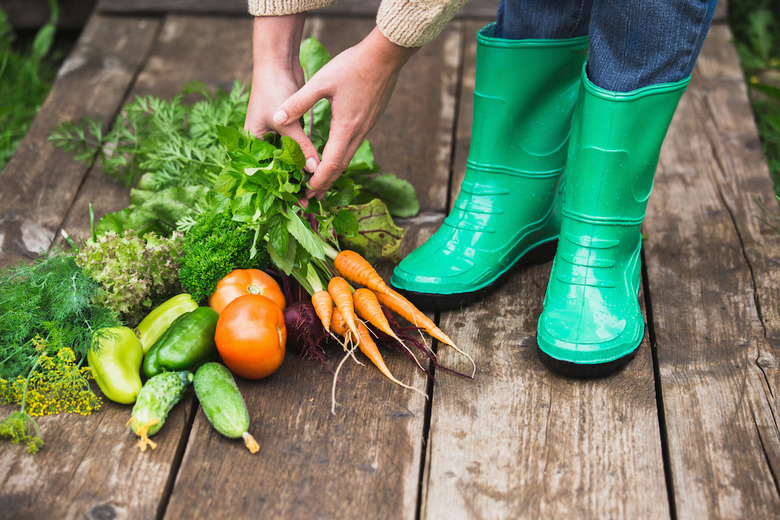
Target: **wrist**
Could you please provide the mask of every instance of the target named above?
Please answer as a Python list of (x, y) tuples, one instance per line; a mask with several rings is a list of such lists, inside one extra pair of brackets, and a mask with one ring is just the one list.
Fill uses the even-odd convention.
[(256, 68), (259, 64), (264, 66), (276, 64), (281, 65), (297, 64), (305, 19), (305, 13), (277, 16), (255, 16), (253, 26), (253, 60)]
[(392, 65), (399, 68), (405, 64), (419, 49), (419, 47), (404, 47), (393, 42), (383, 35), (381, 31), (375, 27), (369, 35), (365, 38), (364, 42), (369, 50), (371, 56), (383, 65)]

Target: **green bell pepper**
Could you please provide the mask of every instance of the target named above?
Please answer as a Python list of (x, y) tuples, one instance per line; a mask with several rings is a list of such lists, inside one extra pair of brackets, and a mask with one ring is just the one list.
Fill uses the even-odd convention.
[(209, 307), (201, 306), (194, 310), (179, 316), (154, 344), (150, 348), (143, 361), (143, 372), (146, 377), (150, 378), (165, 371), (180, 371), (187, 370), (193, 372), (204, 363), (219, 359), (215, 341), (215, 335), (218, 313)]
[(143, 358), (143, 347), (132, 329), (128, 327), (114, 327), (102, 330), (96, 338), (97, 344), (88, 350), (87, 358), (96, 382), (103, 393), (108, 399), (121, 404), (133, 404), (142, 386), (140, 375), (140, 370)]
[(194, 300), (190, 294), (183, 293), (169, 299), (152, 310), (137, 326), (135, 330), (142, 343), (145, 354), (170, 326), (176, 318), (185, 313), (197, 309), (199, 305)]

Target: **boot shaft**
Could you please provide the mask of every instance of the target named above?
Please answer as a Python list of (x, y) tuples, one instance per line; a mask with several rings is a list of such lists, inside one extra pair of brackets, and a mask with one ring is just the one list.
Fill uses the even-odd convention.
[(662, 144), (680, 98), (687, 86), (689, 78), (673, 83), (654, 85), (626, 93), (612, 92), (598, 87), (589, 81), (584, 67), (582, 83), (573, 122), (567, 162), (567, 184), (564, 195), (563, 214), (572, 219), (637, 226), (643, 222), (647, 203), (652, 187)]
[(584, 37), (561, 40), (507, 40), (494, 37), (495, 25), (491, 24), (479, 31), (477, 38), (477, 58), (471, 143), (468, 166), (513, 174), (534, 173), (560, 174), (566, 161), (566, 147), (579, 86), (579, 72), (587, 56), (588, 40)]

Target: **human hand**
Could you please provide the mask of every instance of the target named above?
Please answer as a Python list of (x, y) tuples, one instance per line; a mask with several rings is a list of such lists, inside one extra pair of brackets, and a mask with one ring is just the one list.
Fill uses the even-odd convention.
[(281, 104), (273, 119), (280, 133), (294, 138), (303, 147), (312, 143), (304, 134), (300, 140), (298, 119), (306, 113), (321, 99), (326, 99), (331, 103), (332, 118), (329, 136), (321, 158), (309, 183), (310, 188), (306, 193), (307, 198), (321, 198), (347, 166), (368, 132), (382, 115), (389, 101), (401, 69), (408, 59), (416, 52), (418, 48), (405, 48), (388, 41), (376, 27), (368, 36), (357, 45), (342, 52), (324, 66), (298, 91)]
[(272, 132), (291, 137), (299, 143), (306, 158), (306, 170), (313, 173), (320, 159), (315, 147), (306, 135), (297, 119), (284, 126), (277, 124), (272, 117), (280, 105), (304, 85), (304, 74), (300, 64), (299, 54), (305, 14), (287, 16), (259, 17), (254, 18), (253, 43), (253, 68), (252, 85), (244, 127), (254, 135), (261, 138), (268, 132)]

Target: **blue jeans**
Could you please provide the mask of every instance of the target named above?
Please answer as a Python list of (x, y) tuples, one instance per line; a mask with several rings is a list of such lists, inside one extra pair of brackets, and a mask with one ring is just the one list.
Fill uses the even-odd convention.
[(714, 15), (716, 0), (501, 0), (497, 16), (496, 37), (515, 40), (528, 39), (563, 39), (589, 35), (590, 44), (587, 73), (590, 80), (597, 86), (616, 92), (627, 92), (649, 85), (678, 81), (690, 75)]

